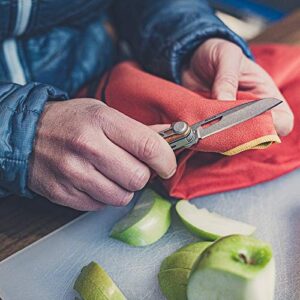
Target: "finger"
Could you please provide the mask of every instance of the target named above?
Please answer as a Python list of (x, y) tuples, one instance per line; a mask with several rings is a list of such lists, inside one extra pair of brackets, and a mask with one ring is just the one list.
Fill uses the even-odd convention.
[[(294, 124), (294, 116), (292, 111), (289, 105), (286, 100), (277, 87), (273, 81), (272, 81), (269, 86), (270, 87), (266, 87), (267, 91), (263, 94), (261, 96), (262, 98), (266, 97), (270, 97), (270, 95), (283, 101), (282, 103), (273, 109), (272, 110), (272, 115), (273, 121), (276, 131), (277, 132), (279, 136), (286, 136), (293, 130)], [(268, 86), (267, 83), (266, 86)]]
[(259, 98), (274, 97), (279, 99), (283, 101), (283, 103), (273, 109), (272, 110), (272, 115), (275, 128), (279, 136), (285, 136), (289, 134), (292, 130), (294, 125), (294, 116), (292, 111), (286, 100), (282, 94), (269, 74), (262, 68), (251, 60), (247, 60), (246, 70), (240, 83), (243, 90), (249, 91), (256, 95)]
[(88, 154), (87, 160), (88, 158), (93, 165), (94, 165), (96, 169), (106, 177), (112, 180), (125, 189), (131, 192), (141, 190), (145, 186), (149, 179), (151, 174), (150, 170), (147, 166), (132, 155), (115, 144), (108, 140), (110, 139), (105, 138), (101, 140), (101, 144), (97, 146), (95, 150)]
[(118, 185), (114, 182), (104, 176), (91, 166), (92, 168), (88, 170), (81, 174), (80, 178), (78, 178), (74, 182), (75, 187), (81, 191), (85, 192), (90, 197), (94, 199), (99, 202), (109, 205), (116, 206), (124, 206), (128, 204), (132, 199), (135, 194), (124, 189)]
[(65, 180), (60, 180), (60, 186), (63, 186), (66, 191), (68, 191), (70, 186), (75, 188), (80, 191), (84, 193), (92, 199), (103, 204), (118, 206), (123, 206), (128, 204), (133, 197), (133, 193), (124, 189), (101, 173), (91, 164), (89, 160), (80, 156), (74, 155), (68, 158), (65, 162), (60, 171), (64, 174)]
[(104, 132), (111, 141), (133, 155), (138, 159), (144, 162), (163, 178), (169, 178), (176, 172), (176, 159), (174, 153), (171, 148), (165, 140), (152, 130), (146, 126), (134, 120), (115, 110), (111, 109), (108, 118), (115, 120), (115, 122), (109, 122), (107, 126), (103, 126)]
[(94, 199), (85, 193), (77, 189), (73, 186), (68, 183), (64, 183), (62, 178), (60, 184), (55, 184), (47, 196), (48, 199), (54, 203), (65, 206), (70, 207), (77, 210), (84, 211), (96, 211), (104, 207), (104, 204)]
[(169, 124), (157, 124), (153, 125), (150, 125), (149, 128), (150, 128), (154, 131), (158, 133), (161, 131), (165, 130), (166, 129), (170, 128), (171, 125)]
[(82, 211), (97, 211), (106, 206), (102, 203), (94, 199), (87, 194), (79, 190), (74, 189), (74, 191), (72, 197), (69, 196), (71, 195), (66, 195), (65, 202), (64, 200), (64, 205), (65, 205), (74, 209)]
[(294, 126), (294, 116), (292, 111), (284, 97), (277, 88), (274, 84), (269, 84), (265, 83), (263, 87), (257, 88), (251, 92), (259, 98), (263, 98), (274, 97), (279, 99), (283, 101), (281, 104), (272, 109), (271, 114), (272, 112), (273, 121), (276, 131), (279, 136), (285, 136), (289, 134), (292, 130)]
[(272, 115), (275, 128), (279, 136), (287, 136), (293, 130), (294, 124), (294, 117), (292, 113), (288, 113), (288, 112), (284, 110), (280, 110), (278, 107), (278, 109), (274, 109), (272, 112)]
[(186, 87), (187, 88), (192, 91), (200, 93), (201, 92), (206, 92), (204, 93), (210, 92), (210, 84), (201, 79), (198, 74), (196, 74), (192, 68), (185, 70), (182, 72), (181, 81), (182, 86)]
[(233, 52), (224, 50), (223, 52), (219, 54), (219, 58), (217, 58), (217, 71), (213, 85), (212, 90), (212, 98), (215, 98), (219, 100), (236, 100), (237, 90), (238, 90), (240, 73), (243, 55), (240, 49), (235, 50), (235, 47)]

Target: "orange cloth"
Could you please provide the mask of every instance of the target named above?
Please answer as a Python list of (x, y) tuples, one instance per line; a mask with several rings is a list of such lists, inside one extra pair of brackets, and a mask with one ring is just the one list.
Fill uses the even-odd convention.
[[(178, 154), (178, 170), (172, 179), (164, 182), (171, 196), (182, 198), (188, 198), (245, 187), (277, 177), (300, 166), (300, 128), (299, 124), (300, 116), (300, 102), (297, 98), (300, 93), (300, 47), (265, 45), (251, 47), (258, 63), (268, 71), (277, 83), (288, 100), (295, 114), (296, 120), (295, 130), (291, 135), (283, 139), (283, 144), (274, 145), (265, 151), (255, 150), (242, 152), (246, 150), (264, 148), (272, 143), (280, 142), (273, 125), (271, 113), (269, 112), (200, 141), (197, 145)], [(184, 120), (191, 124), (237, 105), (236, 101), (221, 101), (208, 99), (173, 83), (149, 74), (141, 70), (133, 62), (125, 62), (116, 66), (109, 75), (104, 77), (97, 91), (97, 98), (102, 99), (104, 95), (106, 103), (129, 116), (148, 125), (152, 124), (169, 123), (180, 120)], [(240, 92), (238, 95), (239, 103), (255, 99), (255, 96)], [(222, 153), (228, 155), (226, 156), (218, 154), (212, 152)], [(239, 153), (239, 155), (228, 157), (228, 156)]]

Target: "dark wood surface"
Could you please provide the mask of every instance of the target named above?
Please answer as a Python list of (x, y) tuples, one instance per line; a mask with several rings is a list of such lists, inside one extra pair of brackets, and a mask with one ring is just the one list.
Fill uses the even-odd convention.
[(81, 214), (82, 213), (65, 207), (60, 207), (51, 203), (45, 199), (37, 199), (33, 200), (15, 197), (8, 197), (10, 198), (0, 199), (0, 261), (44, 236), (65, 224)]
[[(14, 197), (4, 199), (0, 199), (0, 261), (25, 247), (79, 216), (81, 213), (68, 208), (58, 206), (51, 203), (44, 199), (39, 199), (31, 200)], [(251, 41), (256, 43), (275, 42), (294, 44), (300, 44), (300, 9), (281, 22), (273, 25), (260, 35)]]

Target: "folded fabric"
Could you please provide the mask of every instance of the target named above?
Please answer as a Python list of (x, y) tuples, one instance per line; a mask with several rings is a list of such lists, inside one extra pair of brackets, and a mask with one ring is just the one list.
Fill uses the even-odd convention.
[[(288, 100), (295, 113), (296, 123), (294, 132), (289, 136), (283, 139), (283, 144), (274, 145), (266, 150), (262, 151), (253, 149), (263, 149), (271, 144), (280, 142), (273, 125), (271, 113), (269, 112), (202, 140), (192, 148), (178, 153), (178, 169), (174, 177), (164, 183), (170, 195), (179, 198), (188, 198), (245, 187), (277, 177), (300, 166), (299, 114), (300, 110), (299, 103), (295, 96), (300, 93), (300, 47), (265, 45), (252, 47), (257, 62), (270, 72)], [(238, 92), (238, 101), (221, 101), (209, 99), (203, 95), (199, 95), (180, 86), (142, 71), (134, 62), (122, 62), (103, 78), (99, 86), (96, 97), (104, 101), (110, 106), (147, 125), (169, 123), (180, 120), (184, 120), (191, 124), (244, 102), (253, 100), (256, 96)]]
[[(244, 93), (239, 94), (240, 102), (232, 101), (221, 101), (209, 99), (205, 97), (173, 83), (147, 73), (143, 71), (134, 62), (125, 62), (118, 65), (108, 74), (109, 78), (100, 87), (101, 94), (108, 105), (141, 122), (148, 125), (171, 123), (176, 121), (183, 120), (192, 125), (197, 122), (219, 113), (255, 98), (255, 96)], [(269, 112), (222, 132), (211, 136), (203, 140), (193, 147), (193, 151), (213, 152), (222, 153), (226, 155), (232, 155), (253, 148), (264, 148), (275, 142), (280, 142), (273, 125), (271, 113)]]

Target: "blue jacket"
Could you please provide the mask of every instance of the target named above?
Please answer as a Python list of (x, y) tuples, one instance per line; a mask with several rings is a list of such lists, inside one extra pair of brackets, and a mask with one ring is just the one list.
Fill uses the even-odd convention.
[(130, 45), (132, 55), (148, 71), (176, 82), (180, 83), (180, 69), (183, 62), (190, 53), (205, 40), (212, 37), (220, 37), (231, 41), (241, 46), (246, 55), (250, 56), (249, 50), (243, 40), (233, 33), (215, 16), (205, 0), (64, 0), (39, 0), (0, 0), (0, 196), (15, 194), (30, 197), (34, 195), (27, 187), (28, 163), (33, 146), (36, 127), (46, 101), (51, 100), (64, 100), (75, 95), (81, 86), (90, 84), (118, 60), (116, 48), (104, 26), (106, 22), (113, 22), (119, 37)]

